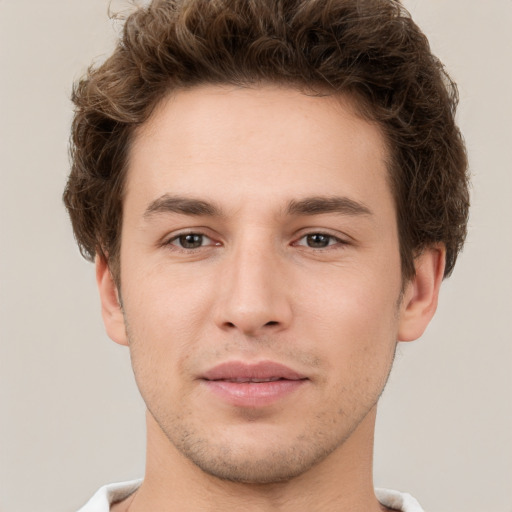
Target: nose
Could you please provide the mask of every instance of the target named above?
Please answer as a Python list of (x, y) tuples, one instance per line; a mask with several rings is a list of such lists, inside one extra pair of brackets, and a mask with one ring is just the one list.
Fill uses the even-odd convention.
[(224, 263), (219, 282), (219, 293), (216, 308), (216, 323), (222, 330), (237, 331), (247, 336), (258, 336), (282, 331), (290, 325), (292, 318), (292, 310), (284, 263), (280, 257), (270, 247), (264, 247), (255, 248), (256, 243), (243, 247), (239, 247)]

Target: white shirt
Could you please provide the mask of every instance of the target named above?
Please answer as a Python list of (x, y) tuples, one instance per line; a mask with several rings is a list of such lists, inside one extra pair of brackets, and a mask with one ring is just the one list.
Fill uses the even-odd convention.
[[(112, 503), (124, 500), (131, 494), (138, 489), (143, 480), (134, 480), (127, 482), (110, 484), (100, 488), (92, 498), (77, 512), (109, 512)], [(375, 489), (376, 496), (380, 503), (385, 506), (401, 512), (424, 512), (418, 502), (410, 494), (384, 489)]]

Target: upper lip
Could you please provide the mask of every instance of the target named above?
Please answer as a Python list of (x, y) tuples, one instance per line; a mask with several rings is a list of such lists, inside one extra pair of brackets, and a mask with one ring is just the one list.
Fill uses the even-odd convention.
[(250, 363), (239, 361), (229, 361), (220, 364), (203, 373), (201, 379), (213, 381), (215, 380), (244, 381), (262, 381), (283, 379), (290, 380), (301, 380), (307, 377), (280, 363), (269, 361), (263, 361), (255, 363)]

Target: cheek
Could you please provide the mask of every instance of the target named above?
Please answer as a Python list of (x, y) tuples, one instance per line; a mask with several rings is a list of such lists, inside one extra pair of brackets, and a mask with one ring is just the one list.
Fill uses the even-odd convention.
[(335, 268), (325, 274), (303, 272), (300, 280), (304, 285), (294, 291), (298, 309), (296, 317), (300, 322), (301, 317), (308, 318), (316, 317), (315, 326), (325, 330), (327, 334), (339, 333), (340, 336), (378, 338), (379, 332), (389, 332), (397, 323), (398, 299), (400, 295), (401, 283), (399, 269), (391, 269), (385, 265), (373, 268), (369, 265), (354, 265), (344, 268)]
[(134, 330), (138, 327), (154, 330), (155, 334), (160, 330), (164, 331), (166, 335), (174, 337), (187, 332), (195, 328), (208, 310), (211, 294), (212, 280), (198, 274), (193, 267), (185, 268), (179, 265), (175, 267), (165, 263), (146, 264), (143, 268), (139, 268), (127, 259), (122, 275), (130, 276), (130, 280), (122, 283), (123, 287), (123, 296), (126, 291), (126, 310), (130, 312)]
[(333, 375), (346, 383), (353, 378), (361, 384), (361, 380), (380, 382), (386, 378), (394, 353), (398, 328), (397, 303), (400, 292), (400, 279), (399, 275), (384, 280), (381, 273), (343, 272), (343, 277), (338, 279), (332, 278), (321, 287), (317, 287), (315, 293), (309, 294), (309, 301), (300, 301), (306, 306), (298, 316), (305, 320), (299, 320), (304, 331), (311, 333), (306, 338), (314, 337), (317, 341), (317, 350), (324, 352), (321, 356), (330, 367), (329, 374)]
[(141, 395), (150, 411), (155, 415), (174, 413), (178, 410), (172, 404), (178, 403), (177, 396), (184, 400), (188, 395), (188, 390), (183, 384), (189, 382), (186, 369), (189, 365), (189, 360), (194, 350), (191, 346), (191, 341), (198, 338), (183, 321), (183, 316), (178, 314), (160, 316), (158, 312), (153, 311), (144, 317), (144, 311), (137, 311), (136, 315), (126, 314), (131, 362), (136, 382)]
[(132, 363), (137, 382), (143, 396), (152, 392), (150, 387), (171, 390), (175, 387), (185, 372), (192, 354), (197, 351), (207, 320), (208, 309), (207, 297), (209, 292), (196, 283), (176, 282), (171, 274), (155, 270), (136, 277), (128, 283), (123, 284), (123, 292), (125, 319), (130, 345)]

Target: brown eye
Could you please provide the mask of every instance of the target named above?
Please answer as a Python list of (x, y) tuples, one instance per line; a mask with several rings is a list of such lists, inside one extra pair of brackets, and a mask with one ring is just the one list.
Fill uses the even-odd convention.
[(313, 232), (303, 236), (293, 243), (294, 246), (299, 246), (313, 249), (342, 248), (347, 245), (347, 242), (333, 235), (325, 233), (319, 232)]
[(326, 247), (332, 243), (333, 237), (331, 236), (319, 233), (315, 233), (306, 236), (306, 243), (308, 247), (317, 248), (322, 248)]
[(181, 235), (178, 239), (180, 244), (183, 248), (193, 249), (191, 248), (197, 248), (201, 246), (203, 242), (203, 236), (198, 234), (189, 234), (185, 235)]
[(177, 236), (168, 242), (172, 245), (178, 246), (183, 249), (196, 249), (201, 247), (205, 245), (211, 244), (211, 240), (207, 236), (197, 233), (188, 233)]

